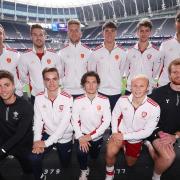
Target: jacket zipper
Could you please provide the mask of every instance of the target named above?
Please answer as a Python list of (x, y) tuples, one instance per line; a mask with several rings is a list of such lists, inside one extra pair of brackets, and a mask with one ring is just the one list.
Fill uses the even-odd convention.
[(8, 115), (9, 117), (9, 107), (7, 107), (6, 110), (6, 121), (10, 120), (9, 119)]

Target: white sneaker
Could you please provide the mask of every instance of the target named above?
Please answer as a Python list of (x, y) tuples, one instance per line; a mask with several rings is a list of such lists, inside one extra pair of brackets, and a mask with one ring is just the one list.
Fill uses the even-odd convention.
[(87, 176), (89, 175), (90, 171), (89, 167), (88, 166), (87, 170), (81, 170), (81, 173), (79, 177), (79, 180), (88, 180)]

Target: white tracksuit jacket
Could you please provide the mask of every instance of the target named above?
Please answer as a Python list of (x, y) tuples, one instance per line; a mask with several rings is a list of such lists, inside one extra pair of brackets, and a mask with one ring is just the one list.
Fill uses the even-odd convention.
[(91, 101), (87, 96), (88, 95), (83, 95), (75, 99), (73, 106), (72, 118), (72, 122), (73, 128), (75, 132), (75, 138), (78, 139), (85, 134), (90, 134), (93, 141), (95, 141), (101, 138), (106, 129), (108, 128), (110, 124), (111, 118), (110, 104), (108, 98), (105, 97), (99, 94), (97, 94), (95, 98)]
[(84, 45), (80, 42), (78, 44), (74, 45), (70, 42), (64, 48), (59, 51), (59, 54), (61, 62), (63, 72), (62, 73), (62, 84), (65, 91), (72, 95), (82, 94), (85, 92), (84, 91), (80, 84), (81, 79), (84, 73), (88, 72), (87, 71), (88, 62), (89, 56), (91, 52), (89, 48)]
[(123, 138), (131, 143), (136, 143), (150, 136), (154, 130), (159, 120), (160, 114), (160, 108), (158, 104), (150, 98), (146, 97), (143, 101), (142, 105), (140, 106), (135, 110), (135, 109), (132, 104), (132, 100), (133, 96), (132, 94), (128, 96), (123, 96), (119, 98), (112, 113), (112, 123), (111, 121), (112, 129), (112, 133), (115, 133), (120, 132), (123, 134)]
[(44, 131), (49, 135), (50, 135), (48, 139), (45, 142), (46, 147), (58, 142), (60, 143), (64, 143), (68, 142), (72, 140), (73, 131), (71, 123), (71, 111), (73, 100), (71, 96), (65, 92), (61, 92), (60, 88), (56, 99), (52, 102), (52, 101), (48, 99), (47, 90), (44, 91), (46, 92), (41, 93), (35, 97), (34, 112), (34, 123), (33, 127), (34, 135), (34, 141), (36, 141), (41, 140), (42, 136), (42, 132)]
[(149, 92), (150, 94), (154, 85), (158, 82), (154, 79), (158, 80), (160, 74), (161, 68), (161, 54), (159, 50), (150, 43), (149, 44), (146, 50), (142, 53), (140, 52), (138, 46), (138, 42), (135, 46), (127, 50), (127, 59), (125, 67), (125, 73), (128, 79), (127, 80), (127, 90), (130, 91), (131, 91), (131, 81), (133, 77), (139, 74), (143, 74), (147, 76), (149, 78), (150, 84), (149, 88)]
[(180, 44), (177, 39), (177, 37), (175, 34), (174, 38), (172, 38), (163, 42), (160, 47), (160, 49), (162, 56), (162, 65), (163, 69), (162, 67), (162, 72), (159, 79), (159, 86), (161, 86), (165, 85), (170, 81), (168, 75), (168, 67), (170, 63), (171, 62), (176, 59), (179, 58), (180, 58)]
[(90, 57), (89, 64), (89, 68), (87, 69), (95, 71), (99, 74), (101, 81), (99, 88), (99, 92), (100, 92), (107, 95), (113, 95), (120, 94), (121, 92), (121, 83), (124, 70), (124, 67), (126, 59), (126, 52), (120, 47), (116, 45), (115, 45), (113, 50), (110, 52), (105, 48), (104, 44), (101, 45), (95, 48)]
[(22, 96), (23, 94), (23, 87), (20, 82), (18, 78), (18, 73), (19, 73), (18, 69), (19, 61), (19, 56), (20, 56), (18, 52), (12, 49), (5, 47), (4, 46), (2, 54), (0, 56), (0, 69), (2, 70), (6, 70), (10, 72), (11, 72), (14, 77), (16, 92), (17, 95)]
[(45, 52), (41, 60), (38, 57), (34, 48), (33, 48), (24, 53), (20, 56), (19, 75), (20, 80), (24, 86), (24, 84), (30, 84), (32, 88), (31, 94), (34, 96), (35, 96), (41, 92), (44, 91), (44, 87), (42, 73), (43, 69), (47, 67), (55, 67), (58, 69), (59, 73), (62, 71), (60, 61), (58, 56), (53, 50), (47, 49), (45, 48), (44, 52)]

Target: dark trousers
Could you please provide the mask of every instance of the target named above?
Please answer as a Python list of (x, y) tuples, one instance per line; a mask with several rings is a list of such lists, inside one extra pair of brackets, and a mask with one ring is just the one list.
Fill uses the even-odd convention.
[(114, 108), (116, 103), (120, 97), (121, 95), (122, 94), (112, 95), (107, 95), (102, 93), (98, 93), (100, 94), (107, 97), (108, 98), (110, 102), (111, 112), (112, 112)]
[(100, 139), (96, 141), (90, 141), (91, 146), (89, 147), (89, 151), (87, 152), (82, 152), (84, 151), (80, 150), (79, 141), (76, 142), (77, 156), (77, 157), (80, 167), (81, 170), (86, 170), (88, 165), (87, 166), (88, 158), (89, 154), (92, 159), (97, 159), (100, 152), (101, 146), (102, 148), (103, 138)]
[[(46, 148), (45, 149), (43, 153), (39, 154), (30, 153), (30, 158), (29, 156), (32, 165), (33, 175), (34, 173), (35, 180), (40, 180), (43, 173), (42, 168), (42, 162), (45, 154), (46, 154), (51, 151), (52, 148), (55, 147), (57, 148), (58, 155), (62, 166), (63, 168), (67, 168), (70, 163), (71, 156), (72, 152), (72, 141), (71, 141), (67, 143), (59, 143), (53, 144), (53, 145)], [(42, 139), (45, 140), (50, 136), (46, 134), (44, 134)]]

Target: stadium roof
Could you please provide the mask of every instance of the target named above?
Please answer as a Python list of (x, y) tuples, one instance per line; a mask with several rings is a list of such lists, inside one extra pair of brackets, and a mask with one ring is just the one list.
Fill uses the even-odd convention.
[(89, 5), (102, 3), (104, 2), (108, 2), (112, 0), (6, 0), (9, 1), (19, 3), (25, 4), (38, 6), (43, 7), (51, 7), (58, 8), (56, 7), (60, 8), (65, 7), (63, 8), (68, 7), (66, 8), (71, 7), (76, 7)]

